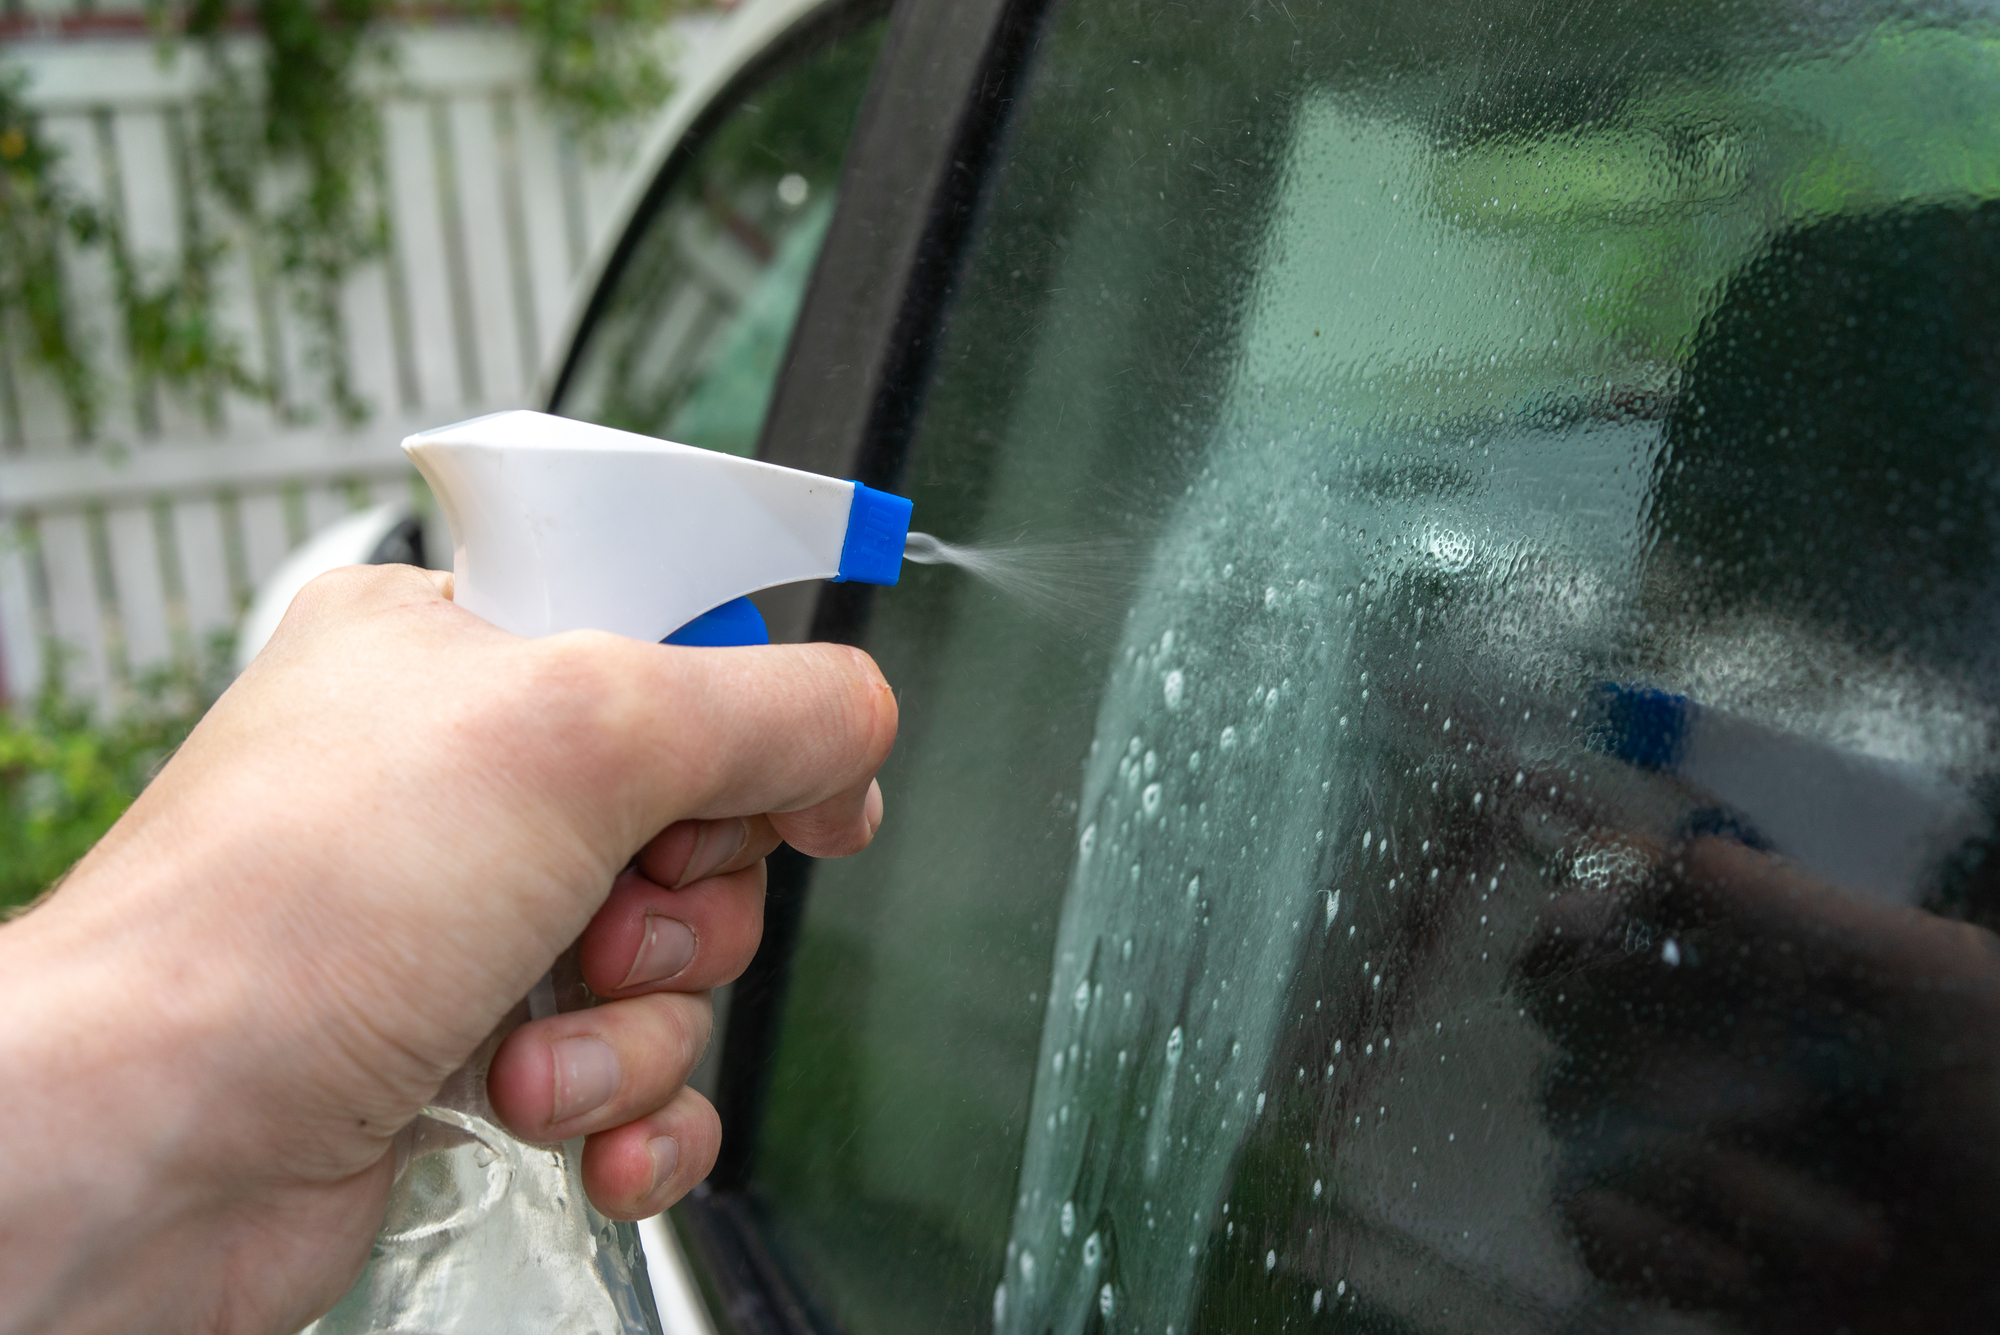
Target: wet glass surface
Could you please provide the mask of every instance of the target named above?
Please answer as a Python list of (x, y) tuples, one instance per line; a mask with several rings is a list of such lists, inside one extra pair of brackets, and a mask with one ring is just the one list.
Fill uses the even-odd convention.
[(1063, 575), (1033, 609), (945, 567), (914, 568), (877, 600), (868, 643), (899, 688), (905, 721), (878, 846), (816, 875), (756, 1172), (772, 1237), (831, 1319), (850, 1331), (1872, 1331), (1989, 1329), (2000, 1316), (2000, 944), (1994, 820), (2000, 789), (2000, 26), (1979, 6), (1253, 4), (1236, 10), (1071, 0), (1049, 18), (950, 315), (905, 482), (923, 529), (1028, 556), (1059, 543)]
[(827, 228), (846, 148), (886, 25), (880, 16), (830, 31), (741, 94), (683, 164), (649, 216), (623, 269), (611, 278), (605, 307), (585, 333), (565, 393), (553, 410), (565, 416), (745, 456), (754, 453), (784, 353)]

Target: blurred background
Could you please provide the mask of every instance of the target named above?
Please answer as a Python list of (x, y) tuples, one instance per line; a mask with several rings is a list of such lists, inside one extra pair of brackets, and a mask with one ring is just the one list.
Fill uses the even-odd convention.
[[(732, 7), (691, 0), (457, 0), (408, 6), (377, 0), (202, 0), (183, 8), (130, 0), (10, 0), (0, 11), (0, 693), (0, 908), (31, 899), (102, 834), (228, 680), (233, 641), (257, 591), (311, 535), (363, 513), (390, 517), (391, 527), (366, 538), (421, 558), (428, 499), (397, 447), (409, 431), (498, 409), (540, 405), (595, 263), (650, 168), (678, 89), (698, 78)], [(433, 531), (432, 564), (449, 552)]]

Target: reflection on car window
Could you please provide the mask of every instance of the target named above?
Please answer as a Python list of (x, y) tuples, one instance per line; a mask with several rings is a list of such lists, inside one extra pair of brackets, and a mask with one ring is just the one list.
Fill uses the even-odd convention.
[(905, 731), (887, 777), (894, 814), (871, 853), (817, 874), (756, 1170), (773, 1238), (846, 1330), (1796, 1331), (1985, 1328), (2000, 1310), (1987, 1215), (2000, 1196), (2000, 885), (1992, 852), (2000, 767), (2000, 45), (1987, 20), (1957, 9), (1688, 5), (1550, 13), (1528, 4), (1252, 6), (1235, 15), (1073, 0), (1050, 17), (950, 315), (906, 478), (925, 528), (1001, 545), (1114, 537), (1147, 553), (1135, 578), (1083, 548), (1068, 576), (1121, 594), (1095, 633), (1036, 618), (948, 568), (915, 569), (877, 602), (870, 643), (901, 691)]
[(676, 173), (620, 270), (609, 276), (604, 305), (584, 335), (557, 411), (568, 416), (741, 455), (754, 453), (780, 365), (830, 218), (842, 160), (886, 23), (879, 18), (822, 41), (741, 95)]

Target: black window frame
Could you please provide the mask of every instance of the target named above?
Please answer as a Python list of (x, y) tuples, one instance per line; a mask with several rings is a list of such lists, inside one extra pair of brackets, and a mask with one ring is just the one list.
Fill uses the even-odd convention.
[[(1048, 0), (903, 0), (897, 7), (842, 176), (834, 218), (792, 335), (756, 457), (895, 491), (942, 326), (944, 308)], [(725, 1144), (707, 1195), (741, 1194), (750, 1177), (790, 958), (802, 916), (813, 861), (785, 848), (773, 859), (763, 941), (749, 971), (734, 985), (718, 1092)], [(825, 583), (798, 587), (796, 601), (774, 600), (773, 641), (860, 642), (875, 586)]]

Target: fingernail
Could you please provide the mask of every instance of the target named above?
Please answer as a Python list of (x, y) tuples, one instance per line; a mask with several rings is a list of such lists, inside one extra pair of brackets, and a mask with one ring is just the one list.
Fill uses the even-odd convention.
[(871, 838), (878, 831), (884, 816), (884, 799), (878, 782), (872, 780), (864, 805), (864, 816)]
[(614, 1095), (620, 1083), (620, 1069), (617, 1056), (611, 1047), (598, 1038), (585, 1036), (561, 1040), (553, 1044), (554, 1076), (553, 1123), (560, 1123), (598, 1109)]
[(653, 1165), (652, 1190), (656, 1191), (671, 1181), (678, 1159), (678, 1144), (672, 1137), (662, 1136), (649, 1140), (647, 1146)]
[(696, 845), (683, 872), (672, 888), (679, 888), (712, 874), (740, 852), (748, 838), (748, 821), (737, 818), (704, 822)]
[(668, 980), (681, 972), (692, 962), (697, 946), (695, 934), (685, 923), (667, 916), (647, 914), (644, 920), (645, 931), (633, 963), (620, 989)]

